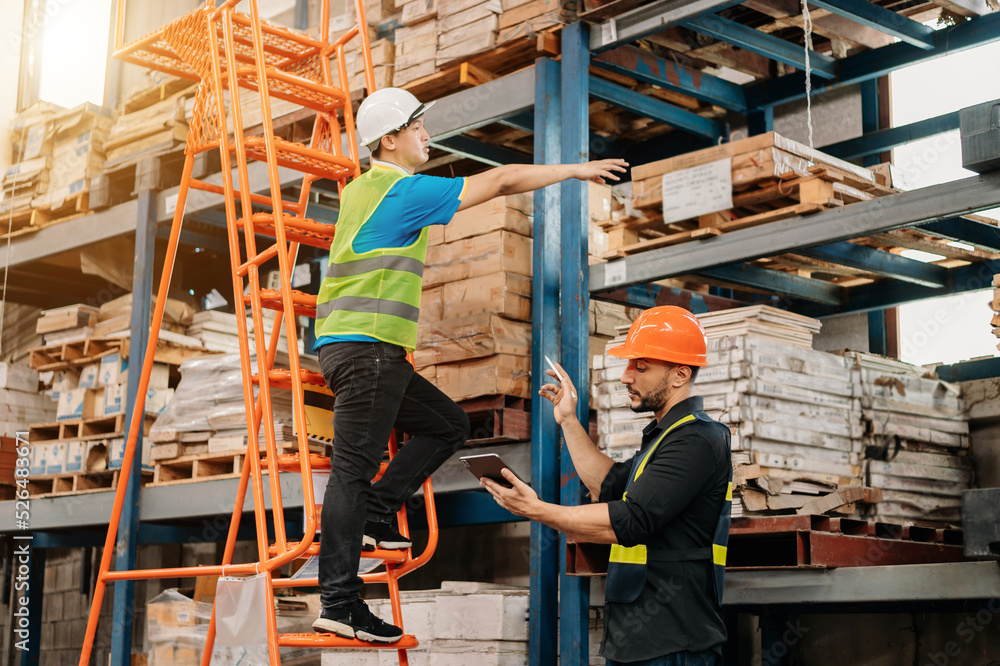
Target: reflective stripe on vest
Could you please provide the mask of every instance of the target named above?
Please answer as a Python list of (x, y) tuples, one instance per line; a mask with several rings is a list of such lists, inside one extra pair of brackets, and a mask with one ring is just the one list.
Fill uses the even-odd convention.
[(342, 335), (363, 335), (403, 347), (411, 351), (415, 348), (424, 262), (426, 257), (428, 230), (424, 228), (413, 243), (405, 247), (381, 248), (358, 254), (352, 250), (355, 239), (396, 181), (409, 176), (397, 169), (376, 166), (344, 188), (334, 241), (331, 246), (329, 263), (317, 297), (316, 337)]
[[(715, 530), (711, 548), (676, 549), (663, 553), (657, 553), (656, 558), (659, 562), (682, 561), (710, 561), (713, 566), (713, 582), (718, 602), (721, 607), (729, 533), (731, 522), (732, 494), (732, 469), (730, 465), (727, 489)], [(627, 548), (613, 543), (609, 560), (606, 588), (606, 600), (627, 603), (637, 599), (645, 582), (645, 571), (647, 559), (647, 545), (639, 545)], [(697, 419), (692, 413), (672, 425), (664, 432), (638, 464), (635, 472), (629, 480), (622, 500), (627, 500), (627, 489), (641, 474), (655, 450), (667, 435), (677, 427)]]

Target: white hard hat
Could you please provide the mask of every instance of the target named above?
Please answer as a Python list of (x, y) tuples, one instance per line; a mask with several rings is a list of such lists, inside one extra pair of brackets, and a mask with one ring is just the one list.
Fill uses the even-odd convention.
[(356, 120), (360, 144), (370, 147), (383, 136), (404, 128), (426, 112), (434, 103), (423, 104), (412, 94), (404, 89), (391, 87), (378, 90), (367, 97), (360, 106)]

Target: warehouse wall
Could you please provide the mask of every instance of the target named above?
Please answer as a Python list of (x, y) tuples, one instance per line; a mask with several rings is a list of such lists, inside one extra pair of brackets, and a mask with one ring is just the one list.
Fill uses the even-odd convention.
[(0, 46), (4, 54), (0, 61), (6, 64), (0, 68), (0, 172), (6, 171), (12, 160), (9, 132), (9, 125), (16, 111), (18, 76), (19, 69), (17, 65), (20, 59), (20, 27), (23, 22), (24, 0), (0, 0), (0, 14), (3, 18), (4, 28)]

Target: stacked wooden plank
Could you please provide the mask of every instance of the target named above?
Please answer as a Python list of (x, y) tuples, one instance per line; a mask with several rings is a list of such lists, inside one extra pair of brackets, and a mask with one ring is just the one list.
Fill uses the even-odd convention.
[(6, 220), (12, 213), (22, 227), (24, 218), (30, 218), (32, 200), (47, 193), (49, 181), (53, 144), (52, 121), (64, 109), (49, 103), (37, 102), (16, 115), (11, 124), (10, 131), (13, 153), (13, 163), (5, 172), (2, 184), (4, 195), (0, 203), (0, 214)]
[(499, 16), (502, 10), (499, 0), (438, 0), (438, 41), (435, 62), (438, 68), (493, 49), (497, 44)]
[(969, 425), (960, 385), (942, 382), (923, 369), (898, 361), (858, 352), (846, 352), (845, 359), (857, 370), (865, 429), (865, 470), (869, 484), (882, 489), (884, 501), (874, 506), (874, 515), (887, 522), (906, 521), (959, 524), (961, 517), (961, 491), (972, 486), (973, 468), (969, 453)]
[[(191, 318), (191, 324), (187, 329), (185, 334), (200, 341), (205, 348), (213, 351), (227, 353), (239, 353), (239, 340), (236, 315), (218, 311), (207, 310), (196, 313)], [(265, 335), (269, 337), (273, 329), (275, 318), (275, 311), (265, 310), (263, 316), (265, 328)], [(288, 353), (287, 339), (283, 323), (279, 333), (278, 352)], [(252, 317), (247, 315), (247, 329), (250, 334), (255, 330)]]
[(395, 32), (395, 44), (393, 85), (398, 87), (435, 73), (438, 38), (437, 20), (435, 16), (414, 24), (398, 28)]
[[(991, 320), (991, 324), (994, 336), (1000, 339), (1000, 274), (994, 276), (993, 281), (993, 299), (991, 303), (991, 308), (993, 312), (993, 316)], [(996, 346), (1000, 350), (1000, 343)]]
[[(184, 145), (187, 138), (186, 106), (195, 94), (195, 87), (188, 82), (172, 85), (162, 84), (148, 92), (141, 91), (135, 95), (122, 107), (109, 134), (107, 145), (107, 160), (106, 168), (111, 169), (133, 163), (146, 156), (160, 154), (176, 150)], [(158, 89), (164, 94), (180, 88), (164, 98), (158, 98), (153, 93)]]
[(565, 0), (501, 0), (503, 13), (500, 18), (498, 42), (502, 44), (521, 37), (534, 35), (548, 29), (571, 23), (576, 17), (578, 3)]
[(26, 365), (4, 362), (0, 362), (0, 435), (14, 438), (16, 433), (26, 431), (30, 423), (51, 421), (55, 419), (56, 410), (55, 405), (49, 398), (38, 391), (40, 387), (38, 373)]
[(414, 360), (419, 372), (432, 381), (456, 401), (489, 395), (530, 396), (531, 347), (532, 195), (514, 195), (500, 198), (460, 212), (445, 227), (434, 227), (425, 270), (420, 324)]
[(772, 132), (636, 167), (632, 171), (634, 217), (604, 230), (614, 233), (612, 245), (605, 258), (614, 258), (791, 217), (803, 215), (892, 193), (892, 189), (880, 184), (871, 171), (824, 154)]
[[(376, 90), (392, 86), (395, 69), (395, 57), (396, 47), (394, 43), (387, 38), (371, 41), (370, 49)], [(345, 51), (345, 62), (348, 72), (348, 85), (351, 93), (366, 93), (368, 87), (366, 81), (364, 71), (364, 61), (361, 56), (359, 40), (355, 39), (349, 44), (355, 48)], [(334, 79), (336, 82), (336, 70), (334, 70)]]

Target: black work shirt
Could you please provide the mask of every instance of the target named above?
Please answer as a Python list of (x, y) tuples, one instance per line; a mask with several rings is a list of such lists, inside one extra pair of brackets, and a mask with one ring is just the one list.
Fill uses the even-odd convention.
[[(635, 458), (614, 465), (602, 483), (600, 501), (608, 503), (611, 524), (619, 544), (628, 547), (644, 543), (647, 547), (646, 583), (639, 597), (632, 603), (605, 602), (605, 631), (600, 653), (604, 657), (622, 662), (638, 661), (684, 651), (698, 652), (710, 650), (720, 653), (727, 636), (714, 588), (712, 561), (657, 561), (657, 554), (680, 549), (710, 548), (726, 494), (731, 471), (730, 431), (723, 423), (700, 419), (675, 429), (661, 442), (638, 479), (628, 488), (628, 501), (622, 500)], [(642, 447), (636, 455), (643, 456), (668, 427), (691, 412), (702, 411), (702, 397), (692, 397), (672, 407), (660, 422), (652, 422), (643, 431)]]

